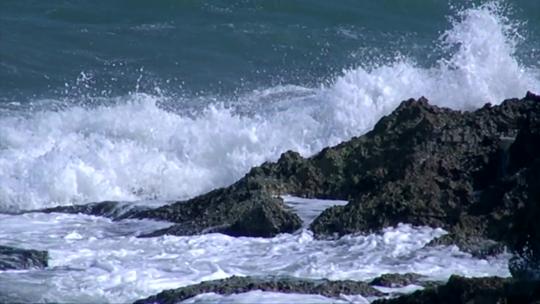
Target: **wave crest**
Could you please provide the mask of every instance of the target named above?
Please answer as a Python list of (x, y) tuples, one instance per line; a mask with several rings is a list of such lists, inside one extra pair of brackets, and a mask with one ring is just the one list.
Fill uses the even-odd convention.
[(500, 5), (490, 3), (459, 12), (451, 29), (442, 34), (440, 40), (433, 43), (434, 50), (450, 52), (448, 57), (438, 60), (432, 67), (420, 67), (410, 58), (396, 58), (393, 62), (370, 69), (358, 68), (347, 70), (330, 85), (315, 89), (290, 86), (276, 87), (243, 96), (230, 108), (216, 102), (193, 115), (166, 110), (160, 104), (167, 98), (143, 94), (136, 94), (107, 100), (107, 104), (90, 107), (72, 106), (64, 109), (41, 111), (26, 115), (10, 112), (0, 119), (0, 212), (106, 200), (173, 199), (189, 197), (235, 181), (253, 166), (278, 157), (281, 152), (290, 149), (309, 155), (328, 145), (332, 145), (369, 130), (380, 117), (389, 113), (403, 100), (412, 97), (426, 96), (435, 104), (460, 109), (473, 109), (487, 102), (498, 103), (505, 98), (523, 95), (526, 90), (540, 90), (540, 82), (536, 68), (522, 66), (515, 54), (520, 37), (516, 28), (501, 12)]

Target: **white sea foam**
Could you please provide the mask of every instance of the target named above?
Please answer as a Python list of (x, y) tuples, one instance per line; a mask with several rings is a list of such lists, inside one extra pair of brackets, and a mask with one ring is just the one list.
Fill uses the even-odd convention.
[(523, 96), (526, 90), (540, 90), (540, 81), (533, 68), (520, 65), (514, 53), (518, 40), (512, 24), (501, 15), (495, 3), (462, 11), (453, 23), (453, 27), (434, 43), (433, 48), (448, 48), (450, 55), (430, 67), (420, 67), (410, 58), (398, 58), (393, 62), (369, 69), (360, 67), (346, 71), (329, 86), (310, 88), (285, 86), (254, 92), (235, 100), (217, 100), (233, 106), (227, 107), (214, 102), (202, 110), (190, 114), (185, 110), (165, 110), (161, 103), (175, 104), (171, 98), (141, 94), (109, 99), (97, 106), (69, 106), (59, 110), (44, 110), (24, 115), (14, 111), (1, 111), (0, 120), (0, 211), (27, 209), (105, 200), (172, 199), (192, 196), (235, 181), (253, 166), (268, 160), (275, 160), (281, 152), (291, 149), (307, 155), (369, 130), (381, 116), (389, 113), (405, 98), (425, 96), (437, 104), (459, 109), (474, 109), (486, 102), (497, 103), (506, 98)]
[(360, 236), (347, 236), (337, 240), (317, 240), (306, 230), (296, 234), (283, 234), (271, 239), (242, 237), (236, 238), (218, 234), (211, 234), (187, 237), (166, 236), (151, 238), (136, 238), (137, 235), (165, 227), (166, 223), (132, 220), (113, 222), (104, 218), (81, 215), (51, 214), (34, 213), (23, 215), (0, 215), (0, 244), (26, 248), (48, 250), (50, 254), (49, 268), (44, 270), (14, 271), (0, 271), (0, 296), (0, 301), (47, 302), (102, 302), (123, 303), (154, 294), (166, 289), (184, 286), (207, 280), (224, 278), (234, 275), (285, 275), (306, 278), (315, 278), (368, 280), (383, 273), (399, 273), (414, 272), (425, 275), (430, 279), (445, 280), (452, 274), (470, 276), (509, 275), (507, 267), (508, 256), (501, 256), (487, 260), (475, 259), (453, 247), (423, 247), (428, 241), (445, 233), (440, 229), (402, 225), (386, 229), (379, 234)]
[(362, 296), (346, 297), (339, 299), (329, 298), (319, 295), (289, 294), (274, 292), (265, 292), (258, 290), (244, 293), (229, 295), (221, 295), (213, 293), (208, 293), (202, 294), (184, 301), (182, 303), (188, 304), (209, 303), (216, 303), (227, 304), (231, 303), (240, 304), (253, 304), (251, 303), (268, 304), (295, 303), (328, 304), (367, 304), (371, 302)]

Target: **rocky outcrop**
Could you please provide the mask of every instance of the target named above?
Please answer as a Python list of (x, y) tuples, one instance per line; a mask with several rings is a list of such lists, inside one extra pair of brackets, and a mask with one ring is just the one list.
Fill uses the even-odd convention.
[(121, 202), (109, 201), (79, 205), (61, 206), (27, 212), (41, 212), (50, 213), (55, 212), (73, 214), (83, 214), (108, 217), (117, 220), (132, 218), (142, 218), (169, 221), (176, 224), (168, 228), (163, 229), (141, 236), (146, 237), (158, 236), (166, 234), (179, 235), (191, 235), (205, 233), (218, 232), (233, 236), (271, 237), (281, 233), (291, 233), (300, 228), (302, 224), (301, 220), (290, 208), (286, 207), (281, 198), (277, 198), (263, 191), (246, 191), (232, 187), (215, 190), (190, 200), (178, 202), (154, 209), (143, 206), (137, 206), (127, 202)]
[(528, 100), (508, 100), (495, 107), (487, 106), (474, 112), (458, 112), (429, 105), (426, 100), (410, 101), (404, 103), (390, 115), (382, 119), (371, 132), (359, 139), (360, 143), (354, 150), (358, 156), (353, 159), (359, 163), (354, 167), (366, 172), (360, 176), (358, 189), (362, 189), (346, 206), (327, 209), (311, 226), (316, 233), (321, 234), (365, 232), (372, 231), (401, 222), (445, 228), (454, 234), (501, 238), (488, 233), (487, 218), (494, 209), (483, 192), (505, 175), (504, 163), (509, 143), (518, 133), (524, 121), (540, 116), (540, 103)]
[(414, 273), (396, 274), (398, 273), (388, 273), (375, 278), (370, 282), (370, 285), (394, 288), (404, 287), (408, 285), (414, 284), (420, 286), (433, 285), (433, 282), (426, 281), (422, 280), (424, 276)]
[[(540, 117), (540, 104), (531, 93), (526, 98), (507, 100), (498, 106), (486, 106), (474, 112), (462, 112), (430, 105), (426, 99), (404, 101), (394, 112), (380, 120), (371, 132), (333, 147), (325, 149), (313, 157), (307, 159), (294, 152), (285, 152), (276, 163), (267, 163), (253, 169), (232, 187), (244, 191), (261, 191), (272, 195), (289, 194), (300, 196), (349, 200), (349, 204), (328, 209), (312, 223), (311, 228), (318, 236), (370, 232), (402, 222), (444, 228), (450, 231), (452, 238), (465, 249), (479, 256), (500, 252), (503, 248), (491, 240), (506, 240), (507, 228), (500, 228), (500, 221), (494, 221), (503, 214), (513, 214), (512, 210), (493, 198), (501, 195), (495, 190), (524, 166), (516, 160), (534, 158), (537, 153), (524, 144), (524, 130)], [(513, 155), (525, 149), (526, 156), (514, 159)]]
[(57, 213), (78, 214), (82, 214), (107, 217), (117, 220), (127, 218), (137, 213), (150, 209), (149, 207), (141, 206), (135, 206), (128, 202), (106, 201), (102, 202), (92, 203), (81, 205), (76, 205), (60, 206), (38, 210), (26, 211), (29, 212)]
[[(115, 218), (146, 218), (173, 222), (174, 226), (147, 234), (153, 236), (166, 234), (185, 235), (214, 232), (237, 236), (272, 237), (279, 233), (293, 232), (301, 227), (301, 219), (285, 205), (279, 196), (285, 194), (308, 197), (348, 200), (348, 205), (328, 208), (309, 226), (318, 237), (373, 232), (385, 227), (405, 223), (445, 228), (449, 234), (431, 242), (430, 246), (456, 244), (462, 249), (480, 257), (500, 253), (506, 245), (516, 254), (509, 266), (515, 279), (451, 277), (448, 283), (395, 299), (382, 300), (377, 303), (529, 303), (540, 299), (540, 226), (537, 222), (540, 217), (540, 97), (529, 92), (524, 99), (510, 99), (497, 106), (487, 105), (473, 112), (456, 111), (431, 105), (424, 99), (404, 101), (394, 112), (380, 120), (370, 132), (333, 147), (327, 148), (310, 158), (304, 158), (295, 152), (284, 152), (277, 162), (255, 167), (236, 183), (191, 199), (148, 210), (135, 209), (119, 213), (116, 203), (107, 202), (82, 206), (54, 208), (47, 212), (78, 212), (103, 215)], [(234, 277), (162, 292), (138, 303), (175, 303), (202, 293), (211, 292), (229, 294), (256, 290), (319, 294), (332, 297), (342, 294), (361, 294), (367, 296), (381, 296), (380, 292), (361, 282), (343, 281), (318, 281), (284, 278), (246, 278)], [(371, 284), (394, 287), (421, 283), (421, 278), (413, 274), (380, 276)]]
[[(540, 228), (538, 223), (540, 216), (540, 123), (532, 131), (529, 129), (519, 134), (512, 148), (517, 147), (510, 151), (510, 168), (518, 172), (503, 181), (492, 191), (497, 193), (496, 207), (490, 219), (493, 224), (489, 226), (489, 232), (494, 236), (500, 236), (503, 240), (517, 255), (510, 263), (510, 269), (514, 277), (540, 280)], [(518, 149), (517, 146), (524, 146)]]
[[(152, 236), (166, 234), (187, 235), (210, 232), (220, 232), (235, 236), (253, 236), (270, 237), (279, 233), (292, 232), (302, 226), (298, 216), (285, 206), (279, 195), (288, 194), (299, 196), (347, 200), (350, 204), (328, 208), (309, 226), (318, 237), (373, 232), (385, 227), (405, 223), (443, 228), (449, 231), (449, 235), (433, 242), (432, 245), (453, 243), (478, 256), (483, 256), (501, 252), (500, 240), (518, 252), (526, 246), (533, 256), (538, 250), (540, 233), (533, 219), (538, 213), (538, 172), (540, 103), (536, 95), (528, 93), (525, 99), (509, 99), (497, 106), (487, 105), (473, 112), (462, 112), (430, 105), (426, 99), (404, 101), (395, 111), (380, 120), (371, 132), (324, 150), (310, 158), (304, 158), (295, 152), (285, 152), (276, 163), (267, 162), (253, 169), (231, 186), (215, 190), (195, 198), (150, 210), (137, 210), (121, 217), (147, 218), (174, 222), (174, 226), (147, 235)], [(104, 214), (111, 214), (108, 203), (101, 203), (83, 211)]]
[(425, 289), (393, 299), (386, 299), (374, 301), (374, 304), (424, 304), (438, 303), (442, 304), (467, 303), (471, 304), (498, 303), (539, 303), (540, 299), (540, 281), (519, 281), (496, 277), (474, 278), (465, 278), (457, 276), (452, 276), (446, 284), (438, 287)]
[(256, 278), (258, 277), (240, 277), (234, 276), (227, 279), (203, 282), (199, 284), (193, 285), (171, 290), (164, 291), (154, 296), (134, 302), (138, 304), (150, 303), (169, 304), (178, 303), (186, 299), (205, 293), (215, 293), (225, 295), (247, 292), (257, 290), (287, 293), (314, 294), (336, 298), (342, 295), (360, 295), (368, 297), (376, 296), (381, 297), (382, 293), (367, 284), (363, 282), (349, 281), (310, 280), (294, 278), (278, 277)]
[(5, 246), (0, 246), (0, 270), (16, 270), (34, 268), (44, 268), (48, 266), (48, 254), (46, 251), (42, 251), (23, 249)]
[[(349, 200), (349, 204), (328, 209), (312, 223), (311, 229), (319, 236), (375, 231), (401, 222), (445, 228), (460, 238), (469, 238), (502, 240), (502, 234), (489, 227), (495, 207), (490, 202), (491, 188), (507, 176), (517, 165), (508, 157), (514, 146), (513, 141), (525, 124), (540, 116), (540, 103), (534, 100), (507, 100), (497, 107), (488, 105), (474, 112), (462, 112), (434, 106), (423, 99), (404, 101), (394, 112), (380, 120), (371, 132), (320, 152), (316, 155), (307, 159), (292, 151), (284, 153), (276, 163), (266, 163), (251, 170), (244, 178), (227, 188), (219, 189), (187, 201), (140, 213), (136, 217), (154, 218), (176, 222), (176, 226), (158, 233), (188, 234), (212, 231), (236, 235), (271, 236), (281, 232), (289, 232), (299, 227), (297, 217), (285, 209), (277, 195), (288, 194), (300, 196)], [(257, 219), (265, 225), (257, 225), (259, 231), (251, 233), (254, 227), (246, 228), (251, 219)]]
[(228, 188), (218, 189), (187, 201), (180, 202), (155, 209), (139, 212), (130, 217), (163, 220), (178, 223), (171, 227), (151, 233), (145, 236), (154, 236), (166, 234), (185, 235), (214, 232), (218, 232), (233, 236), (272, 237), (280, 233), (291, 233), (300, 228), (302, 223), (299, 217), (283, 204), (283, 200), (263, 191), (251, 191), (243, 189), (236, 184)]
[(450, 233), (437, 238), (428, 243), (427, 246), (448, 246), (455, 245), (463, 251), (468, 253), (477, 258), (485, 258), (504, 253), (506, 250), (504, 243), (492, 240), (480, 235), (473, 235), (465, 233), (460, 233), (459, 231), (456, 233)]

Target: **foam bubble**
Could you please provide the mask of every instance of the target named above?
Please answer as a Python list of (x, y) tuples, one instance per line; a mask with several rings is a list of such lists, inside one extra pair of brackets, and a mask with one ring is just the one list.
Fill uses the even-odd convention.
[(234, 101), (220, 100), (192, 113), (187, 109), (165, 110), (164, 104), (176, 104), (169, 98), (144, 94), (107, 99), (94, 106), (77, 105), (21, 114), (15, 110), (3, 111), (0, 121), (0, 211), (28, 209), (105, 200), (173, 199), (189, 197), (234, 182), (250, 168), (267, 160), (273, 160), (290, 148), (308, 156), (323, 148), (368, 131), (380, 117), (389, 113), (405, 98), (425, 96), (436, 104), (459, 109), (474, 109), (486, 102), (497, 103), (505, 98), (521, 96), (528, 90), (540, 91), (540, 80), (533, 67), (521, 66), (514, 53), (519, 41), (515, 26), (505, 18), (496, 4), (489, 3), (478, 7), (461, 11), (453, 22), (453, 26), (434, 43), (433, 49), (446, 49), (449, 55), (430, 67), (420, 67), (410, 58), (396, 58), (393, 62), (369, 69), (360, 67), (346, 71), (329, 86), (314, 88), (282, 86), (254, 92)]

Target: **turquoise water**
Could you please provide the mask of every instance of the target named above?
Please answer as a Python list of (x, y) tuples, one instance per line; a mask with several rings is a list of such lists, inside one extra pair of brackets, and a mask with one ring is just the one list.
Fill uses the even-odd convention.
[[(450, 26), (449, 18), (462, 8), (472, 7), (471, 1), (416, 0), (406, 1), (383, 0), (361, 1), (344, 0), (340, 1), (277, 1), (181, 1), (173, 0), (151, 1), (128, 0), (112, 1), (51, 1), (5, 0), (0, 3), (0, 98), (4, 100), (26, 101), (33, 98), (60, 97), (88, 94), (95, 96), (116, 96), (135, 91), (154, 93), (156, 86), (170, 94), (189, 95), (231, 95), (281, 84), (290, 84), (314, 87), (333, 80), (343, 69), (359, 66), (366, 67), (387, 62), (397, 55), (408, 57), (423, 65), (429, 65), (440, 57), (440, 52), (434, 43), (442, 32)], [(507, 14), (514, 22), (528, 22), (519, 29), (527, 40), (517, 51), (518, 58), (529, 65), (538, 63), (540, 43), (540, 1), (517, 0), (499, 3), (509, 6)], [(82, 72), (89, 80), (81, 86)]]

